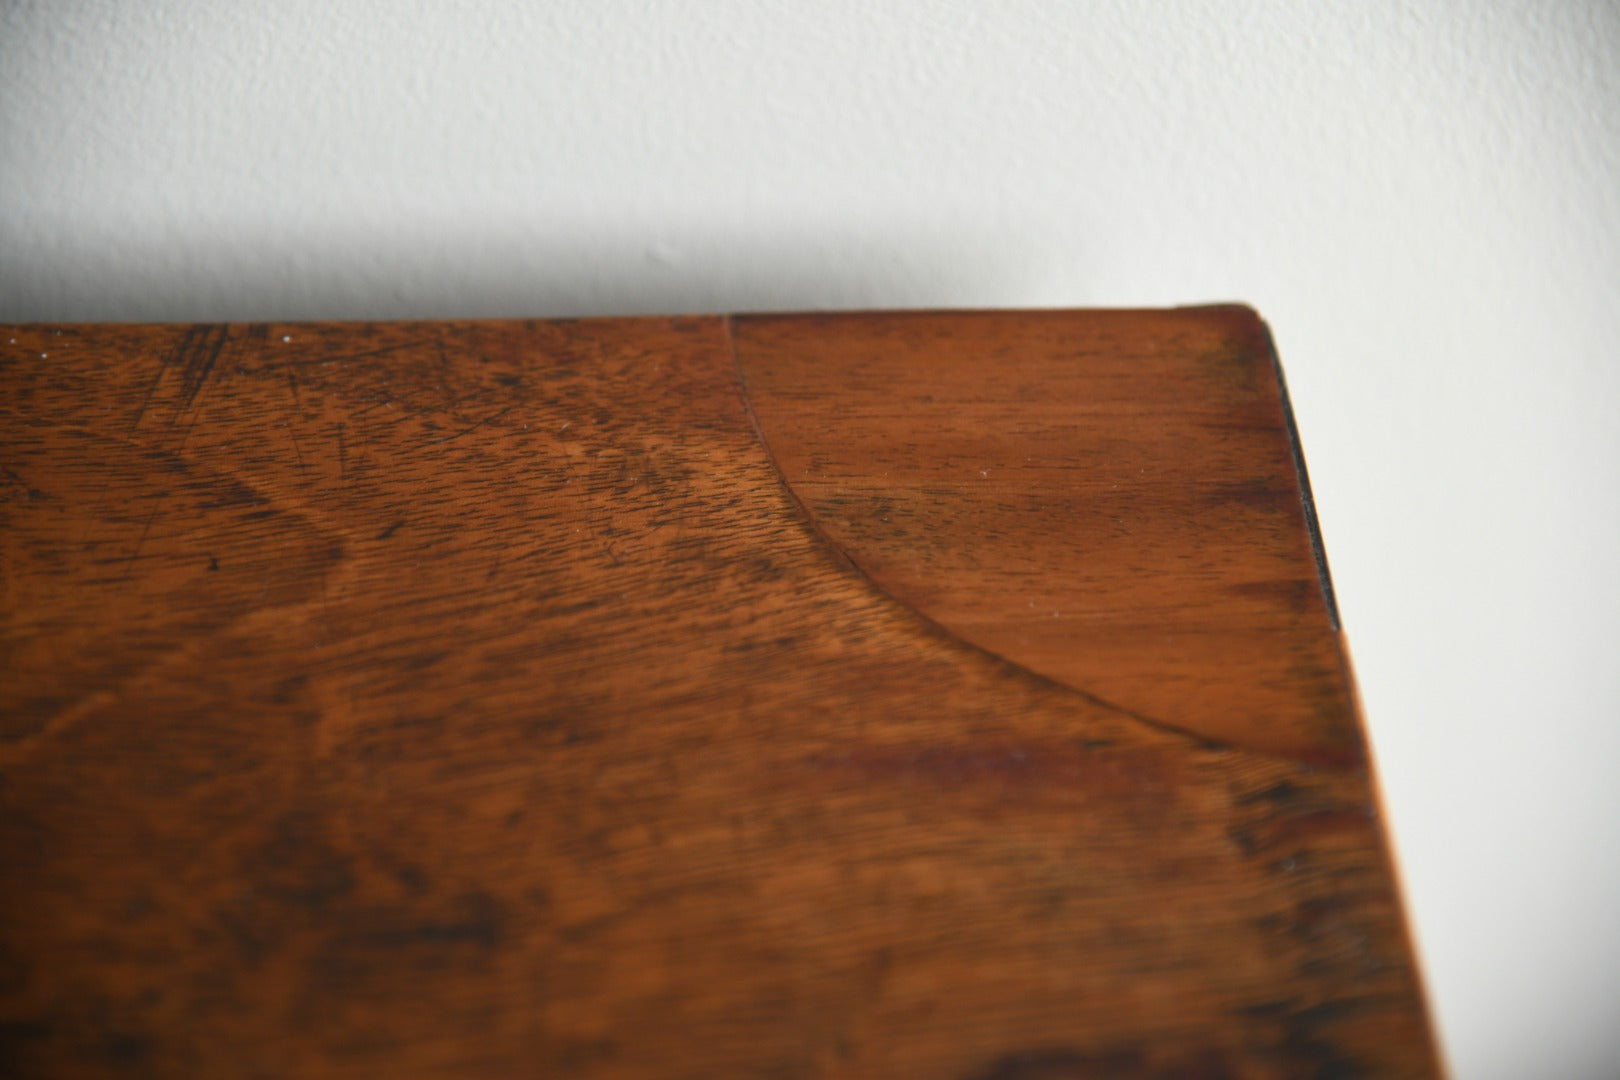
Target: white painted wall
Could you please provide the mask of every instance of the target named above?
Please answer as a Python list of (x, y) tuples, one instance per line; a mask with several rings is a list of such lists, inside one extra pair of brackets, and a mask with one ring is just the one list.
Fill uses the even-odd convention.
[(198, 0), (0, 0), (0, 319), (143, 320), (623, 313), (836, 307), (1166, 304), (1242, 298), (1271, 319), (1288, 369), (1439, 1019), (1458, 1077), (1613, 1077), (1620, 1058), (1620, 572), (1620, 7), (1604, 0), (1284, 3), (773, 0), (618, 0), (209, 3)]

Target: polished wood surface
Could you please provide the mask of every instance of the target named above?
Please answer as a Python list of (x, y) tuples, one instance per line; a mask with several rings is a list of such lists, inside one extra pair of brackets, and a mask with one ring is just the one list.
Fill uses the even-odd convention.
[(1330, 597), (1302, 512), (1304, 500), (1269, 339), (1253, 312), (1231, 307), (1172, 316), (1162, 312), (1031, 313), (1015, 320), (974, 315), (846, 316), (817, 319), (755, 319), (737, 325), (737, 349), (766, 444), (816, 525), (888, 593), (932, 618), (954, 635), (1140, 717), (1226, 743), (1307, 760), (1347, 762), (1364, 751), (1329, 607)]
[(0, 346), (0, 1073), (28, 1076), (932, 1076), (968, 1078), (1432, 1076), (1436, 1062), (1268, 341), (1251, 312), (1219, 308), (1176, 311), (690, 318), (562, 322), (5, 328)]

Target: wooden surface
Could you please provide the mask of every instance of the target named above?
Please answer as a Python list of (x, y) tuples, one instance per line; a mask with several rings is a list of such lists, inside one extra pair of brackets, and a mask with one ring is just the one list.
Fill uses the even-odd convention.
[(0, 1074), (30, 1076), (1130, 1077), (1426, 1077), (1437, 1068), (1375, 804), (1346, 664), (1317, 560), (1270, 344), (1252, 312), (1215, 310), (708, 318), (450, 324), (6, 328), (0, 344)]

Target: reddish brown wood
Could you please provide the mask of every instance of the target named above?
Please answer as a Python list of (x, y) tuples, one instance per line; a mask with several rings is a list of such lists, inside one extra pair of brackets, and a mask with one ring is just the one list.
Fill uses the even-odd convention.
[[(12, 328), (0, 340), (0, 1072), (46, 1076), (1422, 1076), (1436, 1067), (1335, 635), (1321, 601), (1269, 350), (1250, 316), (1220, 311), (294, 326)], [(1038, 629), (1017, 609), (1037, 592), (1065, 605)], [(1107, 479), (1133, 462), (1157, 477)]]
[(1311, 538), (1270, 344), (1261, 321), (1245, 308), (1174, 311), (879, 315), (739, 320), (735, 334), (753, 408), (777, 463), (818, 527), (883, 589), (971, 643), (1151, 721), (1228, 743), (1309, 760), (1355, 760), (1364, 749)]

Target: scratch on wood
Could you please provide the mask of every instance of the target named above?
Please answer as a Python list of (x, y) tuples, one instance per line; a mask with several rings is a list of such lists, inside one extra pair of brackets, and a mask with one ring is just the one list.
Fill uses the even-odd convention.
[(469, 426), (447, 436), (434, 440), (429, 440), (427, 445), (435, 445), (440, 444), (458, 439), (475, 431), (499, 419), (517, 407), (517, 403), (513, 403), (481, 419)]
[(458, 403), (450, 384), (449, 377), (451, 370), (451, 364), (448, 356), (443, 346), (442, 339), (435, 338), (434, 346), (440, 361), (440, 369), (438, 374), (439, 384), (448, 408), (453, 408)]
[(321, 366), (346, 362), (372, 359), (416, 347), (419, 343), (411, 341), (374, 349), (335, 355), (326, 354), (268, 362), (258, 365), (253, 371), (270, 371), (292, 367)]
[(139, 557), (149, 535), (152, 524), (164, 504), (160, 501), (155, 504), (143, 526), (141, 533), (131, 554), (126, 562), (123, 575), (125, 580), (131, 579), (133, 566)]
[(171, 429), (185, 412), (191, 409), (214, 368), (229, 336), (229, 326), (219, 324), (196, 326), (188, 329), (177, 352), (176, 359), (182, 367), (182, 384), (179, 400), (169, 422)]
[(146, 394), (138, 408), (130, 428), (131, 434), (138, 429), (149, 407), (157, 388), (167, 369), (167, 357), (160, 359), (159, 364), (147, 389)]

